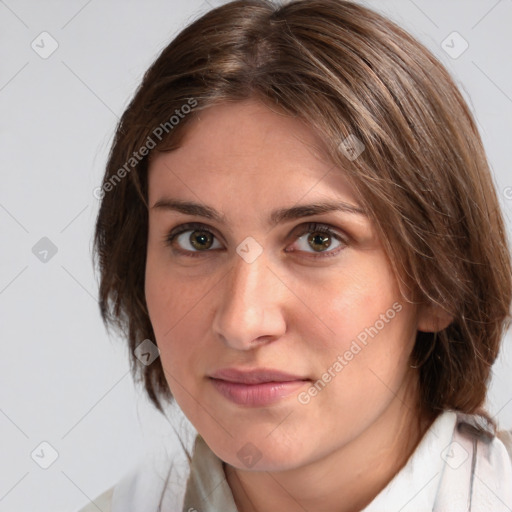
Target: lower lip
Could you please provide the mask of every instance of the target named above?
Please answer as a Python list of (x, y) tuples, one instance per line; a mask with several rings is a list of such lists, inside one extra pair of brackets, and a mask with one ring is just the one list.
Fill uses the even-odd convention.
[(281, 382), (269, 382), (258, 384), (248, 384), (236, 383), (218, 379), (210, 378), (211, 382), (218, 392), (226, 398), (238, 405), (251, 406), (255, 407), (271, 405), (295, 393), (309, 381), (300, 380)]

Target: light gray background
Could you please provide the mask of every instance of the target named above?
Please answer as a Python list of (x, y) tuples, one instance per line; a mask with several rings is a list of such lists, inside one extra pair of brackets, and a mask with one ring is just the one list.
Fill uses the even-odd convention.
[[(91, 263), (91, 240), (98, 203), (92, 192), (100, 183), (116, 121), (125, 108), (143, 74), (159, 52), (189, 22), (221, 2), (196, 0), (106, 1), (46, 1), (0, 0), (0, 173), (0, 227), (3, 241), (0, 253), (0, 324), (1, 328), (0, 385), (0, 511), (75, 511), (115, 482), (148, 449), (163, 441), (175, 442), (168, 423), (150, 407), (141, 391), (133, 386), (128, 370), (127, 352), (121, 341), (107, 336), (100, 319), (96, 298), (97, 286)], [(385, 0), (364, 2), (388, 15), (426, 44), (453, 73), (476, 115), (496, 180), (509, 228), (512, 204), (512, 177), (510, 171), (510, 136), (512, 125), (512, 79), (510, 56), (512, 45), (512, 0)], [(510, 335), (506, 337), (501, 357), (495, 368), (488, 406), (503, 428), (512, 428), (512, 392)], [(455, 30), (470, 46), (458, 59), (448, 55), (441, 44)], [(57, 247), (57, 254), (42, 263), (31, 250), (45, 236)], [(46, 30), (58, 44), (57, 50), (45, 60), (30, 46), (38, 43), (40, 52), (49, 50), (51, 41), (40, 33)], [(47, 441), (59, 455), (47, 470), (34, 461), (48, 462), (53, 450), (40, 442)], [(463, 49), (457, 35), (446, 40), (453, 53)]]

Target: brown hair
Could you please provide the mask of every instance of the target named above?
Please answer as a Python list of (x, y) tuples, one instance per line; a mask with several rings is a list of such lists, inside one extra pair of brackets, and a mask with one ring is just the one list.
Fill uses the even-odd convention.
[[(145, 301), (144, 284), (148, 216), (147, 193), (148, 156), (154, 151), (175, 149), (199, 110), (222, 102), (258, 98), (274, 110), (302, 119), (321, 135), (330, 158), (344, 170), (380, 235), (398, 280), (421, 302), (437, 305), (455, 318), (450, 325), (438, 333), (418, 333), (411, 363), (419, 368), (422, 405), (433, 414), (448, 409), (476, 413), (484, 403), (491, 366), (497, 357), (502, 336), (509, 323), (512, 288), (510, 255), (501, 213), (482, 143), (469, 109), (445, 68), (420, 44), (391, 21), (355, 3), (342, 0), (297, 0), (278, 7), (264, 0), (238, 0), (212, 10), (183, 30), (163, 51), (147, 72), (119, 123), (106, 167), (94, 243), (100, 271), (100, 308), (104, 324), (117, 326), (128, 340), (133, 377), (140, 377), (151, 400), (162, 411), (160, 399), (172, 399), (159, 358), (147, 367), (134, 357), (134, 349), (143, 339), (155, 340)], [(340, 143), (353, 134), (366, 148), (357, 159), (348, 158)], [(168, 122), (175, 113), (177, 122)]]

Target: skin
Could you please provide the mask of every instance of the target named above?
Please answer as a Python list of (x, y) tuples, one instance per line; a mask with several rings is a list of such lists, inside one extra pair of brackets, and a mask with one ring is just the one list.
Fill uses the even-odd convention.
[[(405, 301), (372, 224), (366, 215), (337, 211), (284, 221), (270, 228), (267, 222), (271, 210), (327, 201), (341, 201), (357, 207), (359, 202), (341, 170), (321, 156), (322, 141), (300, 120), (278, 114), (254, 99), (207, 108), (194, 120), (179, 150), (152, 155), (148, 173), (149, 225), (145, 286), (146, 300), (167, 381), (178, 404), (215, 454), (225, 462), (225, 473), (240, 512), (274, 510), (357, 511), (368, 504), (405, 463), (432, 420), (419, 415), (417, 371), (408, 365), (417, 330), (443, 329), (448, 323), (433, 311)], [(396, 303), (402, 308), (307, 405), (299, 402), (295, 393), (266, 408), (235, 405), (217, 392), (207, 375), (225, 367), (278, 369), (317, 381), (365, 328), (371, 326)], [(223, 222), (155, 206), (155, 202), (169, 198), (205, 204), (224, 215)], [(170, 243), (165, 240), (171, 230), (190, 221), (200, 223), (213, 234), (210, 249), (190, 245), (190, 235), (199, 236), (193, 227)], [(329, 225), (342, 241), (326, 234), (328, 247), (323, 250), (308, 240), (308, 222)], [(264, 251), (250, 264), (235, 249), (248, 237), (254, 238)], [(249, 442), (256, 446), (262, 456), (255, 466), (247, 468), (236, 453)], [(300, 391), (307, 391), (311, 384), (306, 381)]]

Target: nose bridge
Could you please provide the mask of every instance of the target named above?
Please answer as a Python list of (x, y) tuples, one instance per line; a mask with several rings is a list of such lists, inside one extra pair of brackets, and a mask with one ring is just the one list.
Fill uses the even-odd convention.
[(226, 283), (215, 316), (214, 329), (224, 342), (235, 348), (243, 350), (253, 348), (257, 341), (268, 341), (275, 338), (284, 333), (286, 327), (281, 309), (282, 285), (270, 269), (266, 259), (262, 253), (257, 259), (249, 263), (239, 256), (235, 255), (232, 267), (226, 277)]

